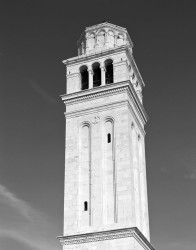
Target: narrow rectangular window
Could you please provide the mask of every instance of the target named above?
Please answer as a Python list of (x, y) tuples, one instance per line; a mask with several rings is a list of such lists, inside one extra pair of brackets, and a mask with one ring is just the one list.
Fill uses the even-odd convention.
[(84, 211), (88, 211), (88, 202), (86, 200), (84, 203)]
[(111, 143), (111, 134), (109, 132), (107, 135), (107, 142), (110, 143)]

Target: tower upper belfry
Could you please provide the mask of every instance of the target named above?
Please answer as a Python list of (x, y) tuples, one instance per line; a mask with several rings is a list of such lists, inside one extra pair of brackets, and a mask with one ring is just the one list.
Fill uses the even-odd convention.
[(83, 90), (91, 89), (95, 87), (102, 86), (112, 83), (117, 83), (123, 81), (130, 81), (140, 102), (142, 103), (142, 90), (145, 85), (135, 62), (132, 51), (133, 44), (126, 28), (125, 28), (106, 22), (100, 24), (87, 27), (78, 41), (78, 56), (67, 59), (63, 61), (67, 68), (67, 94), (69, 94)]
[(91, 26), (86, 28), (85, 30), (78, 41), (78, 55), (81, 55), (95, 53), (106, 50), (124, 45), (128, 46), (132, 51), (133, 44), (127, 31), (126, 28), (121, 27), (110, 23), (108, 22), (103, 22), (103, 23), (96, 25)]

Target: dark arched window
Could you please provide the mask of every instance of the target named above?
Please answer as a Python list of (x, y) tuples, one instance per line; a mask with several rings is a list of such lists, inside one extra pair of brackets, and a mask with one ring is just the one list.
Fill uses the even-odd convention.
[(105, 67), (106, 71), (105, 75), (106, 73), (106, 84), (114, 83), (113, 82), (113, 61), (111, 59), (107, 59), (105, 62)]
[(84, 90), (89, 88), (89, 80), (87, 66), (81, 66), (80, 70), (81, 76), (81, 89)]
[(96, 64), (95, 62), (92, 66), (93, 72), (93, 87), (97, 87), (101, 85), (101, 73), (100, 64), (96, 62)]

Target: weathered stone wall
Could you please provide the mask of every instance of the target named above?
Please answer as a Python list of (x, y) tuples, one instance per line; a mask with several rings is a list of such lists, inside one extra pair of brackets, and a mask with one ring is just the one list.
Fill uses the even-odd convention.
[[(137, 227), (148, 237), (147, 200), (145, 177), (145, 156), (143, 151), (144, 143), (144, 136), (141, 130), (137, 125), (134, 115), (130, 110), (126, 102), (129, 98), (126, 93), (116, 93), (107, 97), (102, 97), (86, 100), (83, 104), (77, 103), (68, 106), (67, 110), (72, 116), (66, 119), (66, 129), (67, 133), (66, 140), (65, 184), (65, 215), (64, 219), (65, 233), (77, 231), (78, 232), (85, 231), (86, 227), (100, 228), (103, 224), (110, 224), (119, 223), (124, 226)], [(108, 150), (106, 121), (112, 121), (112, 127), (111, 131), (112, 139), (111, 148)], [(84, 202), (87, 201), (90, 211), (84, 211)], [(84, 126), (88, 132), (83, 131)], [(85, 137), (82, 133), (86, 133), (86, 142)], [(114, 106), (106, 106), (112, 103)]]

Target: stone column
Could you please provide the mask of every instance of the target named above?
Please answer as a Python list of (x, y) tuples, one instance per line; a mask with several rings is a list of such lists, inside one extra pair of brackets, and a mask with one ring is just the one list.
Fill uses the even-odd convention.
[(91, 67), (88, 68), (89, 78), (89, 89), (93, 88), (93, 71)]
[(105, 75), (106, 70), (104, 64), (104, 63), (100, 65), (101, 71), (101, 86), (104, 86), (106, 84)]

